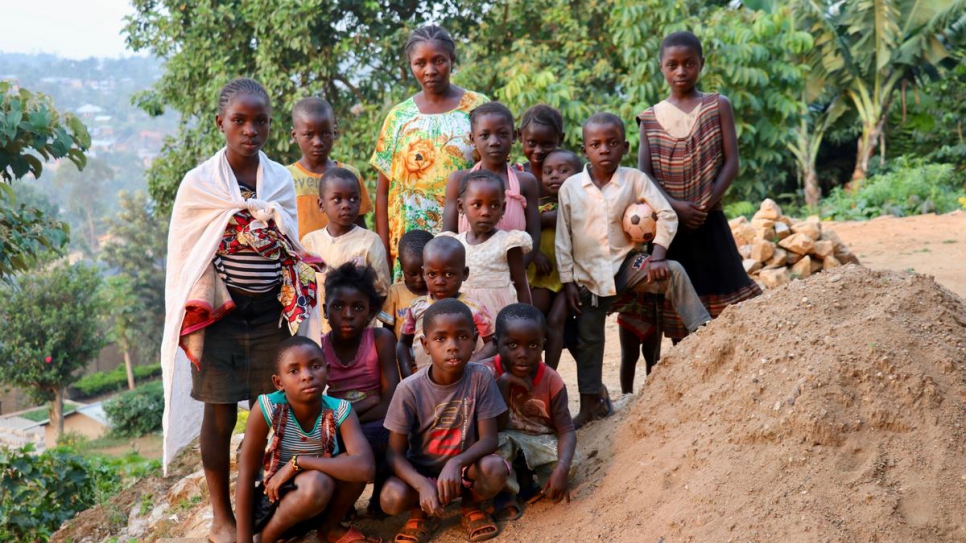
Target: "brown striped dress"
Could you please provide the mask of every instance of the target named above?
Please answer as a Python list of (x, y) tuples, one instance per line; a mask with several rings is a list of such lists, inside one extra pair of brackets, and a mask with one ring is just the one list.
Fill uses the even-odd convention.
[[(655, 179), (672, 198), (705, 205), (711, 198), (716, 178), (724, 163), (723, 141), (719, 109), (719, 94), (707, 94), (700, 102), (698, 115), (690, 132), (683, 138), (674, 137), (658, 122), (653, 106), (636, 117), (646, 133), (646, 140), (640, 143), (648, 145)], [(720, 204), (710, 211), (704, 224), (694, 231), (681, 226), (669, 249), (666, 258), (678, 261), (687, 272), (696, 291), (712, 317), (717, 317), (726, 306), (760, 295), (762, 290), (747, 276)], [(675, 340), (687, 336), (687, 331), (670, 302), (640, 294), (620, 300), (614, 307), (619, 313), (618, 323), (643, 338), (650, 332), (655, 321), (660, 320), (662, 333)]]

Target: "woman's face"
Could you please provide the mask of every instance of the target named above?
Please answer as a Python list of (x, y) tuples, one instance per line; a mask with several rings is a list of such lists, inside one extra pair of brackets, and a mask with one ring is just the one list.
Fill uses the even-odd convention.
[(431, 94), (442, 94), (449, 88), (451, 71), (453, 66), (453, 60), (449, 52), (441, 42), (434, 40), (417, 42), (411, 50), (409, 58), (412, 73), (419, 83), (424, 93)]

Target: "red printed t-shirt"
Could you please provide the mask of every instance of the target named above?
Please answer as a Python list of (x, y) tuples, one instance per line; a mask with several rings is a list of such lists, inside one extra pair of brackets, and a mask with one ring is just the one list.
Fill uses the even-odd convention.
[(384, 426), (388, 430), (409, 436), (408, 460), (416, 467), (436, 473), (441, 471), (449, 459), (463, 452), (478, 440), (478, 421), (496, 417), (507, 411), (504, 402), (490, 371), (480, 364), (467, 363), (462, 378), (452, 385), (444, 386), (434, 383), (429, 375), (432, 366), (421, 369), (401, 382), (397, 387), (387, 411)]
[[(296, 239), (300, 239), (309, 233), (324, 228), (328, 223), (328, 217), (319, 209), (318, 200), (318, 185), (322, 175), (311, 172), (304, 168), (300, 163), (297, 162), (286, 167), (292, 175), (295, 184), (299, 234)], [(364, 181), (358, 170), (350, 165), (336, 161), (334, 161), (336, 167), (344, 168), (355, 174), (359, 181), (361, 189), (360, 193), (361, 203), (359, 213), (363, 216), (372, 209), (372, 203)]]
[[(558, 373), (541, 361), (533, 381), (533, 388), (530, 394), (523, 387), (510, 387), (510, 429), (534, 435), (547, 434), (558, 435), (575, 429), (569, 410), (567, 392), (564, 382)], [(491, 361), (483, 364), (492, 372), (494, 377), (498, 378), (505, 372), (498, 354)]]

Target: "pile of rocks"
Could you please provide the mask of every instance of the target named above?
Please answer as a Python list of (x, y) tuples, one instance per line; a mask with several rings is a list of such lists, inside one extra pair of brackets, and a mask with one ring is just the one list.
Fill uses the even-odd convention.
[(792, 278), (805, 278), (824, 269), (828, 269), (851, 263), (859, 264), (858, 259), (828, 226), (823, 227), (818, 216), (811, 216), (804, 220), (788, 217), (782, 214), (781, 208), (772, 199), (765, 199), (750, 222), (743, 215), (728, 222), (742, 259), (745, 271), (765, 288), (773, 288), (789, 282)]

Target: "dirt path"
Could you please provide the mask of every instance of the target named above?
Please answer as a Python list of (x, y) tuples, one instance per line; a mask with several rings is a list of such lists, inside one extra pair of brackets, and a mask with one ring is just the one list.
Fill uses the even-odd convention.
[(870, 268), (902, 271), (911, 269), (918, 273), (933, 275), (937, 282), (966, 299), (966, 212), (957, 211), (943, 215), (926, 215), (903, 218), (889, 216), (861, 222), (831, 223), (832, 228), (859, 258), (863, 265)]

